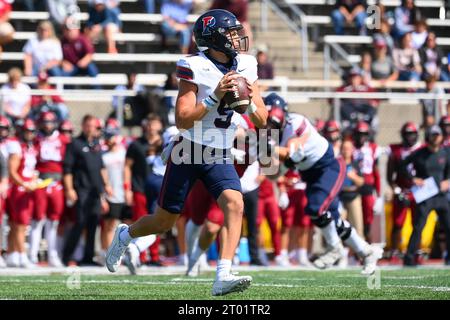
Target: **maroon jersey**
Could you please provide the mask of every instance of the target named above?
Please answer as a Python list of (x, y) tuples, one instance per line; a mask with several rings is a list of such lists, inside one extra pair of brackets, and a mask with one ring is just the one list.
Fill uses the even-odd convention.
[(63, 162), (65, 155), (66, 147), (69, 142), (68, 138), (64, 135), (60, 134), (56, 129), (50, 136), (39, 135), (37, 138), (37, 142), (36, 144), (38, 152), (38, 157), (36, 169), (41, 173), (63, 173)]
[(354, 149), (353, 156), (354, 160), (360, 163), (360, 168), (363, 175), (365, 184), (369, 185), (374, 186), (378, 194), (380, 191), (380, 184), (381, 186), (379, 175), (377, 168), (377, 161), (381, 153), (381, 150), (378, 145), (372, 142), (366, 142), (363, 146), (359, 147), (355, 146), (355, 151)]
[(390, 154), (389, 155), (389, 160), (394, 169), (397, 173), (394, 183), (403, 189), (409, 189), (413, 184), (412, 180), (404, 176), (405, 175), (398, 174), (398, 169), (402, 160), (403, 160), (416, 150), (421, 147), (421, 143), (417, 143), (411, 147), (407, 147), (402, 144), (391, 144), (389, 147)]
[(36, 146), (32, 143), (27, 143), (15, 140), (10, 142), (8, 147), (9, 151), (9, 155), (15, 154), (20, 157), (20, 164), (18, 169), (18, 173), (24, 181), (31, 181), (35, 176), (35, 171), (37, 159), (37, 151)]

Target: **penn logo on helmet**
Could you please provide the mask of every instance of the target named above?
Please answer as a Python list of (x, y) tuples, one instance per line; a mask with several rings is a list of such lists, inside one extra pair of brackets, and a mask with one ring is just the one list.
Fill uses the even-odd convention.
[(215, 17), (211, 16), (207, 16), (202, 19), (203, 23), (203, 30), (202, 34), (205, 35), (210, 35), (211, 33), (211, 32), (209, 28), (215, 25), (216, 21)]

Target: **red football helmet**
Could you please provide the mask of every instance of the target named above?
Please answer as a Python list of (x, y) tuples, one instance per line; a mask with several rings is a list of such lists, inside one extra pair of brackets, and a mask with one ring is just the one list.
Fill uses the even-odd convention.
[(69, 120), (65, 120), (60, 124), (60, 128), (59, 126), (60, 131), (67, 131), (72, 132), (74, 129), (73, 125)]
[(330, 133), (338, 131), (340, 131), (340, 126), (338, 122), (334, 120), (329, 120), (325, 122), (324, 126), (324, 130), (326, 133)]
[(356, 126), (355, 128), (355, 132), (358, 133), (365, 133), (369, 134), (370, 132), (370, 127), (368, 123), (364, 121), (359, 121)]
[(407, 122), (402, 126), (401, 131), (402, 135), (408, 133), (418, 133), (418, 129), (415, 123), (413, 122)]
[(21, 125), (20, 124), (20, 129), (23, 131), (36, 131), (36, 126), (34, 121), (30, 119), (25, 119)]
[(444, 127), (442, 126), (450, 125), (450, 116), (442, 116), (439, 122), (439, 126)]
[(285, 113), (282, 108), (277, 107), (273, 107), (268, 113), (268, 120), (271, 124), (273, 128), (277, 129), (281, 129), (284, 128), (285, 124)]
[(105, 127), (108, 128), (116, 129), (120, 128), (120, 125), (118, 121), (116, 120), (118, 119), (110, 118), (106, 121), (106, 123)]
[(11, 125), (11, 124), (8, 118), (2, 115), (0, 115), (0, 127), (4, 128), (8, 128), (9, 129)]
[(50, 122), (55, 122), (57, 121), (57, 117), (56, 117), (55, 113), (54, 113), (50, 111), (45, 111), (40, 114), (38, 121), (39, 123)]

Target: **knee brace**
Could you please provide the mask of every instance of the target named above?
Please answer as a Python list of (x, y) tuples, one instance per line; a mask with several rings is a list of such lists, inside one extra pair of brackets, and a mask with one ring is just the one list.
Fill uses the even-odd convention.
[(323, 228), (330, 224), (332, 221), (331, 213), (329, 211), (325, 211), (327, 212), (323, 212), (321, 215), (315, 216), (311, 216), (311, 220), (314, 225), (320, 228)]
[(336, 225), (337, 232), (342, 241), (344, 241), (348, 239), (349, 238), (352, 231), (352, 228), (349, 222), (345, 220), (339, 219), (335, 221)]

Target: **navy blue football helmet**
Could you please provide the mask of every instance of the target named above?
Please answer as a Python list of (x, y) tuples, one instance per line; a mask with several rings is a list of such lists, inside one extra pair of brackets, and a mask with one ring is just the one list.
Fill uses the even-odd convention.
[(272, 92), (264, 98), (264, 102), (266, 106), (269, 110), (275, 107), (282, 109), (286, 114), (288, 111), (288, 105), (286, 101), (280, 96), (277, 94)]
[[(218, 51), (222, 52), (232, 59), (240, 52), (248, 50), (248, 46), (249, 40), (247, 36), (243, 35), (243, 27), (237, 19), (235, 15), (226, 10), (220, 9), (213, 9), (215, 10), (210, 10), (200, 16), (195, 23), (193, 33), (197, 45), (201, 51), (211, 48)], [(230, 39), (236, 39), (233, 41)]]

